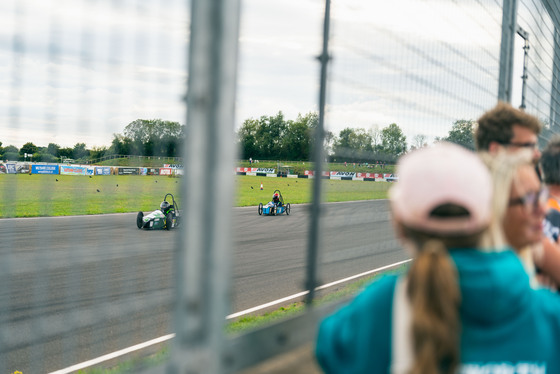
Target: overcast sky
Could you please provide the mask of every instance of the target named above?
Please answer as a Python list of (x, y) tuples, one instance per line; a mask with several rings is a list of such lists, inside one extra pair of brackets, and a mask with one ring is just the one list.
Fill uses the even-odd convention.
[[(65, 147), (84, 141), (88, 148), (110, 145), (113, 136), (134, 120), (158, 118), (185, 123), (186, 50), (188, 42), (188, 3), (182, 0), (1, 0), (0, 8), (0, 142), (21, 147), (27, 140), (43, 147), (52, 142)], [(496, 101), (501, 9), (493, 2), (452, 2), (441, 0), (356, 1), (333, 2), (331, 30), (331, 60), (326, 128), (337, 134), (345, 127), (381, 128), (395, 122), (402, 127), (410, 141), (414, 135), (444, 136), (455, 119), (475, 119)], [(235, 123), (238, 128), (245, 119), (283, 112), (287, 120), (318, 109), (319, 67), (316, 57), (321, 51), (324, 4), (322, 0), (242, 0), (238, 88)]]

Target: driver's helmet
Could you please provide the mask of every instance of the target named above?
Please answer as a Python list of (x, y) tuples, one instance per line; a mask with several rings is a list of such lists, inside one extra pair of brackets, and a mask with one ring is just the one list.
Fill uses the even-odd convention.
[(170, 203), (166, 201), (163, 201), (160, 205), (160, 207), (161, 211), (165, 213), (169, 208), (170, 207)]
[(279, 200), (279, 195), (278, 193), (274, 193), (273, 196), (273, 200), (274, 202), (278, 202)]

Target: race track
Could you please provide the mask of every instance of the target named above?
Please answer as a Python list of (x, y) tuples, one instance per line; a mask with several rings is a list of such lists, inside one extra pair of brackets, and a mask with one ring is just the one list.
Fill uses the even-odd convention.
[[(177, 231), (139, 231), (135, 225), (135, 214), (115, 214), (99, 216), (13, 219), (0, 220), (0, 279), (2, 283), (0, 314), (3, 335), (0, 344), (0, 372), (47, 373), (170, 333), (171, 314), (173, 295), (173, 254)], [(290, 216), (258, 216), (256, 207), (234, 209), (232, 313), (303, 291), (305, 277), (308, 220), (308, 205), (294, 205)], [(390, 225), (387, 200), (326, 204), (321, 214), (322, 226), (319, 278), (323, 284), (409, 258), (394, 240)]]

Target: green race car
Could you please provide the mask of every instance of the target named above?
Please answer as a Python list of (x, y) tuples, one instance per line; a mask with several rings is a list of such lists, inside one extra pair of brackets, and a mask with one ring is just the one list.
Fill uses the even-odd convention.
[(138, 229), (163, 229), (170, 230), (180, 225), (180, 212), (177, 204), (172, 194), (168, 193), (164, 197), (163, 201), (160, 205), (160, 209), (154, 211), (146, 215), (142, 212), (138, 212), (137, 217), (137, 225)]

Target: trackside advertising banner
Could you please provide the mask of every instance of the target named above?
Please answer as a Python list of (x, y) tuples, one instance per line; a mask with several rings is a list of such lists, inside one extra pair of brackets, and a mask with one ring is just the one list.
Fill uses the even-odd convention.
[(111, 167), (95, 167), (95, 175), (111, 175)]
[(168, 168), (172, 169), (172, 175), (178, 176), (180, 175), (184, 175), (183, 169), (183, 165), (181, 164), (164, 164), (164, 168)]
[(119, 167), (118, 170), (118, 175), (139, 175), (139, 168), (135, 168)]
[[(314, 176), (314, 171), (312, 170), (305, 170), (304, 173), (304, 175), (309, 176)], [(322, 174), (323, 177), (329, 177), (330, 175), (328, 171), (323, 171)]]
[(349, 177), (351, 178), (355, 176), (357, 174), (354, 172), (336, 172), (332, 171), (334, 172), (330, 172), (330, 176), (333, 177)]
[(383, 175), (382, 174), (374, 173), (356, 173), (356, 177), (359, 178), (369, 178), (373, 179), (378, 178), (382, 178)]
[(95, 171), (93, 167), (77, 166), (65, 166), (61, 165), (60, 168), (60, 174), (63, 175), (94, 175)]
[(32, 165), (31, 173), (34, 174), (59, 174), (59, 165)]
[(146, 173), (148, 175), (159, 175), (159, 170), (161, 169), (157, 168), (147, 168)]
[(15, 174), (17, 173), (16, 164), (14, 163), (7, 163), (6, 165), (5, 163), (6, 169), (7, 174)]
[(172, 175), (172, 169), (170, 168), (160, 168), (159, 171), (159, 175)]
[(252, 173), (258, 173), (273, 174), (275, 173), (275, 169), (273, 168), (249, 168), (237, 167), (236, 170), (236, 172)]
[(76, 166), (60, 166), (60, 174), (65, 175), (86, 175), (86, 167)]

